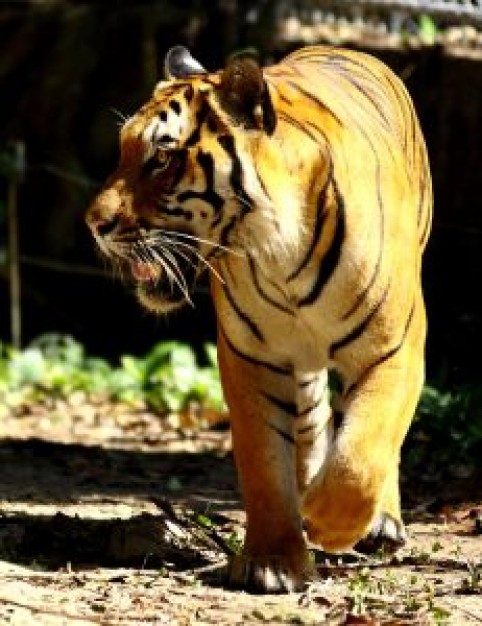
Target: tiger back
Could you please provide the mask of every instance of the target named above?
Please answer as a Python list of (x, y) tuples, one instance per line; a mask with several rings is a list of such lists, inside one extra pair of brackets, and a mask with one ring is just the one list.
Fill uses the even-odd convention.
[[(132, 279), (140, 303), (154, 312), (167, 312), (191, 301), (198, 278), (209, 271), (217, 321), (220, 371), (232, 426), (234, 454), (247, 517), (244, 551), (231, 559), (228, 574), (230, 585), (274, 593), (298, 589), (313, 575), (305, 538), (327, 550), (396, 548), (405, 541), (398, 482), (399, 454), (423, 385), (426, 320), (420, 278), (422, 253), (430, 231), (432, 196), (427, 153), (413, 105), (401, 81), (380, 61), (358, 52), (322, 47), (304, 48), (264, 71), (251, 57), (236, 57), (221, 72), (209, 73), (180, 46), (166, 56), (166, 79), (158, 84), (151, 99), (121, 128), (119, 165), (88, 210), (87, 221), (101, 249)], [(335, 372), (339, 383), (336, 395), (328, 387), (328, 372)]]

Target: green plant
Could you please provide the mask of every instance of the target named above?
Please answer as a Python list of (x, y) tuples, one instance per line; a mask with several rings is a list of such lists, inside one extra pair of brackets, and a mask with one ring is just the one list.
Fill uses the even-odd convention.
[(9, 404), (30, 400), (38, 400), (47, 396), (66, 397), (79, 390), (88, 394), (103, 394), (115, 401), (131, 403), (141, 401), (156, 410), (167, 412), (181, 411), (194, 401), (202, 406), (220, 410), (224, 408), (222, 392), (218, 372), (215, 346), (205, 345), (205, 357), (206, 365), (200, 366), (193, 349), (185, 344), (173, 341), (157, 344), (144, 357), (122, 356), (118, 366), (113, 366), (103, 359), (86, 355), (84, 347), (70, 336), (51, 333), (39, 337), (21, 352), (0, 342), (0, 396)]
[(422, 42), (427, 45), (434, 45), (436, 41), (437, 33), (437, 27), (432, 17), (425, 14), (421, 14), (418, 21), (419, 35)]
[(405, 445), (404, 458), (408, 467), (423, 467), (428, 470), (458, 465), (480, 465), (480, 455), (482, 451), (482, 385), (461, 386), (448, 390), (442, 390), (430, 385), (425, 385), (417, 410), (416, 416)]

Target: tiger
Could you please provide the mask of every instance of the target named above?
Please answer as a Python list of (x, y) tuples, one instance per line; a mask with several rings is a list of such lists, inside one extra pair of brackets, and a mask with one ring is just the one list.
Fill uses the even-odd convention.
[(165, 314), (191, 302), (200, 277), (208, 274), (216, 318), (219, 370), (232, 430), (233, 453), (246, 519), (243, 549), (229, 558), (227, 585), (259, 593), (297, 592), (317, 576), (312, 550), (318, 547), (329, 553), (399, 548), (407, 539), (401, 515), (399, 469), (401, 447), (414, 414), (424, 381), (426, 316), (421, 280), (422, 255), (431, 229), (432, 201), (431, 176), (426, 145), (412, 101), (404, 84), (383, 62), (366, 53), (328, 46), (302, 47), (274, 65), (264, 68), (253, 54), (232, 55), (220, 71), (207, 71), (184, 46), (175, 46), (165, 55), (164, 75), (150, 97), (121, 127), (119, 164), (87, 209), (86, 221), (100, 250), (130, 279), (140, 304), (156, 314)]

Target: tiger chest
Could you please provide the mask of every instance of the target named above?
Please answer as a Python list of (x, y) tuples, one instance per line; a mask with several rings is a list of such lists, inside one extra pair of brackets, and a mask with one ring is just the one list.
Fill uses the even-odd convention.
[(283, 284), (270, 284), (266, 281), (254, 280), (251, 274), (238, 274), (228, 277), (223, 284), (219, 281), (213, 282), (213, 296), (219, 328), (236, 348), (256, 359), (263, 361), (267, 359), (273, 362), (289, 366), (298, 371), (317, 371), (329, 365), (329, 347), (334, 331), (329, 309), (321, 303), (309, 311), (301, 309), (283, 288)]

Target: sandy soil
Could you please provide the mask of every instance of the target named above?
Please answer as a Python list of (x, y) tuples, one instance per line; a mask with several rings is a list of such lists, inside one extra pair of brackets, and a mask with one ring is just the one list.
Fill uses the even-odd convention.
[(472, 625), (482, 623), (482, 504), (480, 476), (442, 485), (412, 479), (403, 481), (409, 536), (408, 545), (394, 557), (365, 558), (354, 553), (334, 558), (320, 552), (314, 553), (321, 578), (302, 593), (283, 596), (258, 596), (224, 590), (222, 574), (228, 555), (242, 542), (243, 514), (233, 468), (229, 430), (223, 425), (199, 430), (188, 420), (164, 420), (144, 410), (89, 402), (80, 395), (68, 403), (60, 401), (3, 412), (0, 419), (0, 624), (27, 625), (101, 624), (105, 625), (308, 624)]

